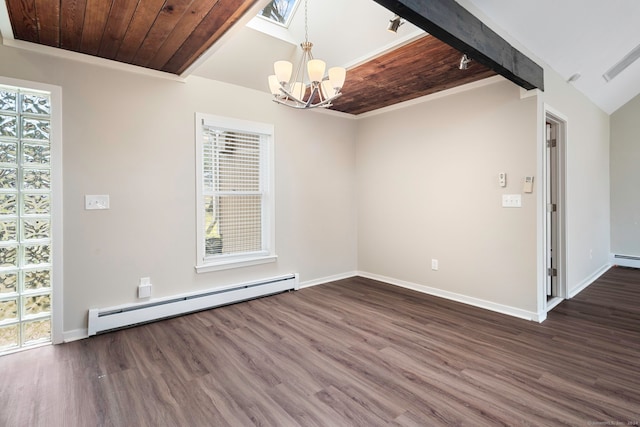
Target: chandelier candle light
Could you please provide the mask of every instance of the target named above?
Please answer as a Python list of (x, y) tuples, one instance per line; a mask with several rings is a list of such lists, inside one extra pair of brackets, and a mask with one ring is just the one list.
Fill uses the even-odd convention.
[[(332, 101), (341, 96), (341, 90), (346, 77), (346, 69), (341, 67), (333, 67), (328, 70), (328, 78), (325, 78), (326, 63), (319, 59), (314, 59), (311, 51), (313, 44), (308, 41), (307, 6), (307, 0), (305, 0), (305, 41), (300, 44), (303, 53), (295, 75), (292, 75), (293, 65), (290, 61), (275, 61), (274, 66), (275, 74), (268, 77), (269, 88), (274, 98), (274, 102), (299, 109), (306, 109), (318, 107), (330, 107)], [(304, 72), (305, 64), (307, 71), (307, 80)], [(308, 98), (304, 99), (308, 93)]]

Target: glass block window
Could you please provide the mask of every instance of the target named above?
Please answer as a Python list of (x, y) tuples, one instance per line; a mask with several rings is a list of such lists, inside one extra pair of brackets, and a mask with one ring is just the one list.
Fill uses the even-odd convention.
[(51, 305), (52, 301), (51, 282), (52, 259), (51, 212), (51, 152), (50, 148), (51, 100), (49, 93), (35, 91), (0, 85), (0, 354), (51, 342)]
[(270, 148), (273, 131), (273, 126), (203, 115), (198, 123), (198, 146), (199, 162), (198, 185), (198, 214), (199, 265), (234, 267), (249, 261), (273, 259), (272, 225), (273, 217), (273, 198), (270, 193), (271, 185)]

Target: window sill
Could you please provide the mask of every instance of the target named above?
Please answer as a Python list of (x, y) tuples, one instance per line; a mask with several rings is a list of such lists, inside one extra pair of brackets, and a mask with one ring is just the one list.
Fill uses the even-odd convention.
[(196, 273), (204, 273), (229, 269), (245, 267), (269, 263), (277, 261), (277, 255), (268, 255), (264, 256), (260, 256), (252, 258), (232, 259), (221, 261), (200, 264), (195, 266)]

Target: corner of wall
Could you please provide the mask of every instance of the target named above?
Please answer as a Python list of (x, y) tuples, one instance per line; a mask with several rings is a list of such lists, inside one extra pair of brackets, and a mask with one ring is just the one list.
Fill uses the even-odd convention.
[(577, 285), (572, 288), (568, 290), (568, 294), (567, 296), (569, 299), (574, 297), (577, 295), (593, 283), (601, 276), (609, 270), (613, 265), (609, 263), (607, 263), (601, 267), (591, 275), (580, 281)]

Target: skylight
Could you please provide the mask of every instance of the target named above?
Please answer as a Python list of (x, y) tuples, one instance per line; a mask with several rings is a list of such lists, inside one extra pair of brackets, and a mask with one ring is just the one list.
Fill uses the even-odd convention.
[(259, 12), (258, 17), (262, 18), (268, 21), (284, 27), (288, 28), (292, 17), (299, 2), (299, 0), (272, 0)]

